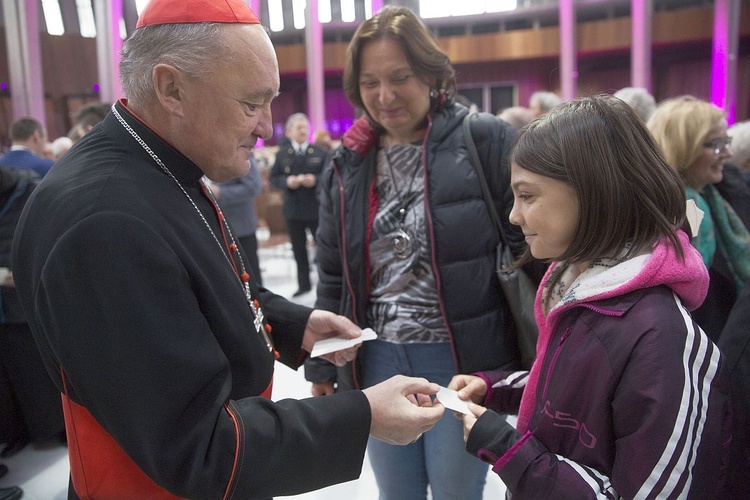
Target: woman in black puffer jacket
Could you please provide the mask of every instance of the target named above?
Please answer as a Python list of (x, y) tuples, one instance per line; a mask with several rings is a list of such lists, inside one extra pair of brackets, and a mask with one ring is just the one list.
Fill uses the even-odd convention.
[[(323, 395), (355, 385), (366, 387), (397, 374), (411, 374), (446, 386), (454, 374), (501, 367), (512, 369), (519, 366), (519, 351), (495, 272), (495, 250), (498, 242), (476, 172), (468, 156), (462, 123), (469, 110), (454, 102), (455, 78), (452, 66), (422, 22), (407, 8), (387, 7), (359, 27), (349, 47), (343, 84), (351, 103), (366, 112), (344, 136), (342, 145), (333, 155), (321, 177), (319, 225), (316, 239), (319, 276), (316, 307), (343, 314), (360, 326), (375, 329), (379, 339), (364, 344), (348, 372), (311, 360), (306, 365), (306, 377), (313, 382), (313, 395)], [(481, 499), (487, 468), (465, 452), (459, 422), (449, 414), (430, 432), (413, 444), (399, 448), (371, 439), (368, 449), (382, 498), (425, 498), (429, 483), (434, 498)], [(512, 206), (507, 155), (514, 133), (508, 124), (486, 113), (472, 120), (472, 131), (495, 203), (516, 252), (523, 247), (522, 236), (511, 228), (507, 216)]]

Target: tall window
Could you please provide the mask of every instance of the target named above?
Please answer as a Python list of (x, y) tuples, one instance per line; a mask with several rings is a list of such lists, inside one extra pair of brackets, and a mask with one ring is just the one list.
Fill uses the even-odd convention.
[(284, 27), (283, 11), (282, 4), (281, 0), (268, 0), (267, 3), (268, 7), (269, 21), (269, 26), (271, 31), (278, 32), (283, 31)]
[(76, 3), (81, 37), (92, 38), (96, 37), (96, 28), (92, 5), (91, 0), (76, 0)]
[(65, 31), (60, 8), (58, 0), (42, 0), (42, 5), (47, 31), (51, 35), (63, 35)]
[(319, 0), (318, 5), (319, 12), (318, 13), (318, 18), (321, 23), (327, 23), (331, 22), (332, 18), (331, 0)]
[(140, 16), (141, 12), (144, 10), (149, 1), (150, 0), (135, 0), (136, 10), (138, 15)]
[(454, 0), (419, 0), (420, 17), (429, 18), (470, 15), (513, 10), (517, 8), (517, 0), (461, 0), (459, 3)]
[[(356, 0), (318, 0), (318, 18), (319, 22), (324, 24), (332, 21), (332, 1), (339, 2), (341, 17), (343, 22), (352, 22), (356, 21)], [(269, 26), (271, 31), (278, 32), (285, 30), (284, 16), (282, 4), (282, 0), (267, 0), (267, 5), (269, 17)], [(291, 0), (293, 25), (295, 29), (304, 29), (306, 21), (305, 14), (305, 10), (308, 4), (307, 0)], [(371, 0), (364, 0), (365, 14), (366, 19), (372, 17), (372, 9)]]
[(292, 5), (294, 24), (294, 29), (304, 29), (306, 23), (305, 16), (305, 12), (307, 1), (305, 0), (293, 0)]
[(494, 114), (508, 107), (515, 105), (516, 97), (516, 83), (507, 82), (509, 83), (501, 82), (497, 83), (470, 84), (459, 86), (458, 93), (462, 95), (472, 103), (476, 105), (479, 111), (484, 111)]
[(342, 21), (347, 22), (352, 22), (356, 20), (355, 8), (355, 4), (354, 0), (341, 0), (341, 11)]
[(495, 12), (501, 12), (515, 10), (517, 7), (517, 0), (496, 0), (494, 1), (487, 1), (486, 12), (490, 13)]

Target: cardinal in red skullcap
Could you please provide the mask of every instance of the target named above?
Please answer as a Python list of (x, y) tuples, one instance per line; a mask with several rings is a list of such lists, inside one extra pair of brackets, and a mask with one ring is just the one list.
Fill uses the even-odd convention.
[[(278, 64), (272, 43), (255, 15), (242, 0), (151, 0), (123, 47), (120, 72), (124, 98), (55, 165), (29, 199), (17, 229), (13, 257), (16, 290), (34, 336), (47, 369), (61, 393), (69, 445), (72, 499), (259, 499), (297, 494), (359, 477), (369, 434), (396, 443), (408, 443), (435, 424), (444, 408), (415, 406), (405, 395), (437, 393), (437, 385), (404, 376), (364, 391), (353, 391), (314, 400), (274, 402), (270, 400), (275, 360), (297, 369), (320, 339), (359, 337), (361, 329), (345, 317), (295, 304), (258, 285), (230, 221), (221, 210), (207, 180), (222, 182), (244, 177), (251, 167), (249, 159), (258, 138), (269, 139), (273, 133), (271, 103), (280, 91)], [(339, 366), (353, 359), (357, 346), (324, 356)]]
[(197, 23), (205, 22), (259, 24), (259, 20), (246, 3), (241, 0), (151, 0), (139, 17), (136, 28), (147, 26), (166, 24)]

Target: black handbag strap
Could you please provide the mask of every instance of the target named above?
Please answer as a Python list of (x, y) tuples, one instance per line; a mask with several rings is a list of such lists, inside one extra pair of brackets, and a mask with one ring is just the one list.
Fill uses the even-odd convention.
[(470, 160), (478, 175), (480, 185), (484, 199), (496, 230), (504, 246), (509, 246), (503, 230), (499, 216), (494, 205), (494, 202), (484, 172), (473, 137), (471, 126), (471, 120), (473, 115), (471, 113), (466, 115), (463, 121), (463, 128), (466, 145)]

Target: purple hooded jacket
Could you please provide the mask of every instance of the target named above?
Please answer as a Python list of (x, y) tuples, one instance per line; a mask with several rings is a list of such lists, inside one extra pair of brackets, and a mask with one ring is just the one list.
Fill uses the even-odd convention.
[[(485, 406), (505, 414), (520, 410), (517, 431), (494, 412), (485, 412), (474, 425), (467, 442), (467, 449), (492, 465), (515, 498), (720, 498), (731, 435), (729, 389), (719, 350), (692, 320), (689, 313), (705, 299), (709, 276), (698, 252), (690, 245), (685, 233), (679, 233), (686, 260), (680, 261), (671, 247), (660, 242), (651, 252), (623, 261), (599, 261), (576, 277), (564, 263), (554, 263), (545, 276), (536, 298), (536, 314), (540, 329), (537, 358), (530, 372), (479, 372), (489, 386)], [(560, 281), (570, 281), (569, 286), (560, 287)]]

